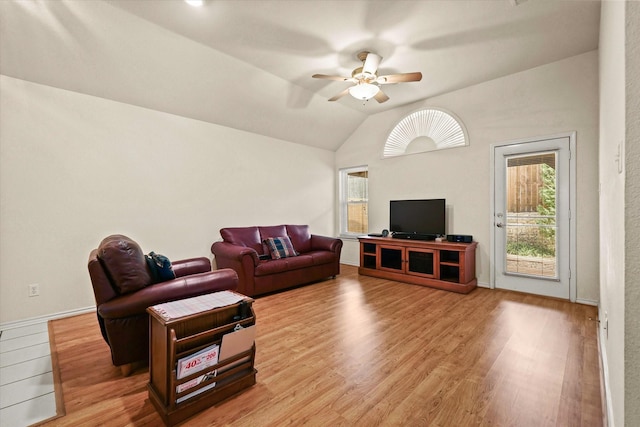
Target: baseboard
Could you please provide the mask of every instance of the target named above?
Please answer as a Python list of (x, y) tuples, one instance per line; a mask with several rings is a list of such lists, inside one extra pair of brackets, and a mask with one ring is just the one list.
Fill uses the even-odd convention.
[[(600, 356), (601, 372), (601, 381), (604, 395), (602, 401), (604, 418), (605, 416), (604, 425), (607, 427), (614, 427), (613, 408), (611, 400), (611, 392), (609, 379), (607, 350), (604, 344), (605, 340), (603, 336), (603, 328), (600, 327), (600, 323), (598, 323), (598, 344)], [(599, 305), (598, 307), (599, 314), (601, 311)]]
[(583, 299), (576, 299), (576, 301), (575, 302), (579, 304), (588, 305), (592, 306), (599, 307), (599, 303), (600, 302), (591, 300)]
[(482, 282), (478, 282), (477, 285), (477, 287), (491, 289), (491, 288), (490, 284)]
[(90, 306), (82, 308), (65, 311), (47, 315), (41, 316), (0, 324), (0, 331), (18, 328), (32, 325), (41, 323), (45, 323), (51, 320), (83, 314), (97, 311), (96, 310), (96, 306)]
[(343, 264), (352, 266), (357, 267), (359, 267), (359, 261), (355, 262), (347, 260), (341, 260), (340, 263)]

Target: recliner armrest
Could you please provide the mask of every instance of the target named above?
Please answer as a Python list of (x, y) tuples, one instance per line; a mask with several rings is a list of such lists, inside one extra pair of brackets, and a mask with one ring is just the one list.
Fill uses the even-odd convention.
[(230, 269), (221, 269), (219, 270), (186, 276), (148, 286), (136, 292), (120, 296), (98, 306), (98, 314), (105, 319), (114, 319), (138, 315), (145, 313), (147, 307), (165, 302), (197, 296), (213, 292), (225, 290), (236, 290), (238, 283), (238, 277), (235, 271)]
[(205, 257), (199, 257), (195, 258), (190, 258), (173, 262), (172, 263), (172, 267), (176, 277), (180, 277), (195, 274), (201, 273), (208, 272), (212, 270), (211, 263), (210, 259)]

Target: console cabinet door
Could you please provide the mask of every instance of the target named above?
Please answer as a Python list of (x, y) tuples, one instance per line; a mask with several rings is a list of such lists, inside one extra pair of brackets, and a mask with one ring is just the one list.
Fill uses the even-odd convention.
[(405, 273), (405, 248), (396, 246), (378, 245), (378, 256), (377, 258), (379, 263), (378, 268), (380, 270), (384, 270), (394, 272)]
[(430, 249), (406, 248), (406, 273), (408, 274), (431, 278), (439, 278), (439, 269), (437, 268), (439, 255), (439, 251)]

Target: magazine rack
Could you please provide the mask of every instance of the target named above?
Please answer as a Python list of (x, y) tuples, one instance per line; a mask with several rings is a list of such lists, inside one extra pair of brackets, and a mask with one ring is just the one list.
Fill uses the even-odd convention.
[[(194, 372), (179, 379), (177, 373), (178, 361), (193, 355), (214, 344), (220, 345), (225, 334), (233, 332), (237, 325), (244, 327), (255, 325), (255, 315), (252, 308), (253, 299), (230, 291), (225, 291), (225, 295), (234, 294), (246, 303), (240, 302), (170, 318), (159, 307), (166, 304), (146, 308), (150, 318), (150, 359), (149, 363), (150, 379), (148, 386), (149, 399), (159, 413), (166, 425), (174, 425), (215, 404), (255, 384), (257, 371), (254, 367), (255, 349), (254, 342), (249, 350), (241, 352), (227, 359)], [(183, 388), (194, 382), (198, 384), (180, 392), (176, 391), (178, 387)], [(196, 299), (192, 298), (167, 304), (177, 304)]]

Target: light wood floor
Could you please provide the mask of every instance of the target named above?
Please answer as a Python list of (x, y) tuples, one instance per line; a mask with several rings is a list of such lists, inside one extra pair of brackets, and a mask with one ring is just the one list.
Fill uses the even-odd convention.
[[(358, 275), (355, 267), (342, 266), (342, 274), (335, 279), (257, 299), (254, 304), (257, 320), (256, 357), (257, 385), (187, 421), (184, 425), (282, 426), (287, 425), (339, 426), (603, 426), (596, 330), (596, 308), (535, 296), (480, 288), (464, 295)], [(161, 425), (161, 421), (147, 398), (148, 371), (144, 368), (124, 379), (110, 363), (108, 348), (101, 339), (94, 314), (52, 321), (66, 413), (47, 425), (135, 425)]]

